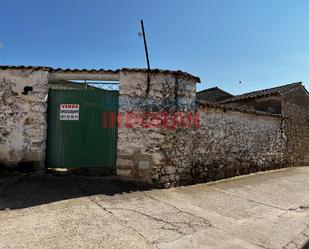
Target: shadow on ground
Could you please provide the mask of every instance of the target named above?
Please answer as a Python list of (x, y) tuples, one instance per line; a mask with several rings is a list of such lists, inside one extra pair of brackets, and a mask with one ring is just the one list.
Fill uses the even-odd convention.
[(71, 175), (65, 176), (58, 176), (46, 174), (47, 175), (32, 175), (15, 177), (13, 178), (1, 179), (0, 186), (0, 210), (25, 208), (63, 200), (100, 194), (110, 196), (118, 194), (139, 191), (143, 191), (151, 189), (151, 186), (128, 182), (119, 181), (119, 180), (108, 177), (87, 177)]

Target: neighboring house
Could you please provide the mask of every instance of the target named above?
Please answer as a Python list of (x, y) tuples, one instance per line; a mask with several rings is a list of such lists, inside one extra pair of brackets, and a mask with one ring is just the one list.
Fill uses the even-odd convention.
[(213, 87), (213, 88), (204, 89), (204, 90), (197, 92), (197, 96), (196, 97), (198, 101), (201, 100), (213, 103), (234, 97), (233, 96), (233, 95), (229, 93), (224, 91), (217, 87)]
[(301, 82), (292, 83), (277, 87), (256, 91), (234, 96), (214, 103), (214, 104), (223, 108), (232, 108), (244, 112), (273, 114), (282, 116), (283, 120), (282, 127), (286, 141), (286, 158), (285, 160), (292, 164), (300, 165), (309, 160), (308, 148), (309, 144), (309, 94), (308, 92)]
[[(307, 91), (301, 82), (284, 85), (277, 87), (256, 91), (234, 96), (230, 98), (216, 102), (216, 104), (223, 106), (238, 108), (242, 110), (255, 111), (259, 111), (274, 114), (283, 114), (284, 117), (288, 113), (284, 113), (283, 102), (292, 102), (306, 109), (309, 109), (309, 95)], [(309, 120), (309, 117), (303, 117), (305, 118)]]

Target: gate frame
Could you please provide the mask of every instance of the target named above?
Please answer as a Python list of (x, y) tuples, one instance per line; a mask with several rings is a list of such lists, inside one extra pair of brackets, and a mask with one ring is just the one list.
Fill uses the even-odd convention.
[[(48, 73), (48, 94), (51, 89), (57, 89), (61, 90), (70, 89), (82, 89), (87, 90), (88, 87), (93, 87), (96, 83), (89, 83), (86, 81), (105, 81), (103, 82), (97, 82), (97, 84), (112, 85), (120, 85), (120, 70), (113, 71), (109, 70), (97, 70), (85, 71), (81, 70), (73, 71), (63, 71), (63, 70), (59, 72), (53, 71)], [(86, 169), (92, 171), (97, 171), (105, 173), (108, 172), (108, 175), (116, 175), (117, 169), (118, 147), (118, 127), (116, 128), (115, 151), (115, 162), (111, 171), (104, 168), (91, 168), (86, 167), (82, 168), (61, 168), (72, 171), (76, 171)], [(48, 125), (49, 121), (48, 110), (47, 111), (46, 117), (47, 121), (46, 142), (45, 169), (45, 170), (49, 170), (47, 163), (47, 158), (48, 130), (49, 129)], [(80, 83), (72, 82), (73, 81), (83, 81), (84, 84)], [(117, 106), (117, 113), (119, 109), (119, 105)], [(119, 92), (118, 94), (118, 102), (119, 100)]]

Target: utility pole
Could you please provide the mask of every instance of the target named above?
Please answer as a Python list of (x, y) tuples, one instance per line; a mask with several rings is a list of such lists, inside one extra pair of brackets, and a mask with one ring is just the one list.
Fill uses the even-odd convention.
[(140, 34), (139, 32), (139, 36), (140, 35), (142, 35), (144, 42), (145, 53), (147, 62), (147, 86), (146, 93), (148, 94), (150, 86), (150, 71), (151, 71), (150, 67), (148, 51), (146, 38), (146, 34), (145, 33), (143, 20), (141, 20), (141, 25), (142, 33)]
[(4, 43), (0, 41), (0, 46), (1, 56), (1, 60), (3, 66), (4, 64)]

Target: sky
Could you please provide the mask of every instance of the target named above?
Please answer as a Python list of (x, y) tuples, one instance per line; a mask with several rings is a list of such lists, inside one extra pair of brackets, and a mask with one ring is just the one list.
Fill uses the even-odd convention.
[(159, 0), (152, 1), (142, 0), (29, 0), (25, 1), (15, 0), (0, 0), (0, 42), (4, 43), (4, 48), (0, 49), (4, 62), (0, 58), (0, 62), (9, 65), (38, 65), (68, 68), (95, 68), (114, 69), (126, 67), (146, 67), (143, 39), (138, 36), (140, 29), (140, 19), (144, 20), (147, 38), (151, 67), (156, 68), (185, 71), (201, 78), (202, 83), (198, 85), (198, 90), (216, 86), (235, 94), (301, 81), (309, 88), (309, 1), (303, 0)]

